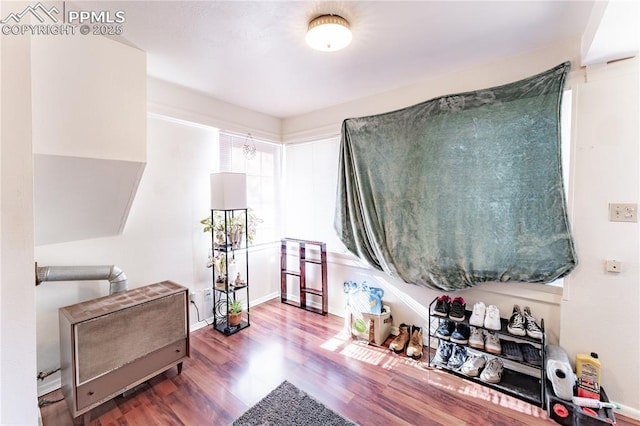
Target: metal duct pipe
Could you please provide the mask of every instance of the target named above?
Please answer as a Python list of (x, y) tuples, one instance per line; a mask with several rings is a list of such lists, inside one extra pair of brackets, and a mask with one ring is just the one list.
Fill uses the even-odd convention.
[(52, 266), (38, 267), (36, 263), (36, 286), (43, 282), (52, 281), (74, 281), (97, 280), (108, 280), (110, 283), (110, 289), (109, 294), (112, 294), (128, 290), (126, 275), (120, 268), (114, 265), (73, 266)]

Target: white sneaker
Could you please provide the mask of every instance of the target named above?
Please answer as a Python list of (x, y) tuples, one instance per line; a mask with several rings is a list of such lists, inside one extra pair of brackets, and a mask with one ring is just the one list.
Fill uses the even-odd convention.
[(483, 327), (485, 316), (485, 311), (486, 307), (483, 302), (478, 302), (474, 304), (472, 313), (469, 322), (470, 325), (478, 327)]
[(491, 330), (501, 330), (501, 325), (499, 309), (494, 305), (490, 305), (486, 308), (486, 312), (484, 320), (484, 328)]
[(485, 349), (485, 340), (484, 331), (479, 328), (472, 327), (470, 336), (468, 340), (468, 343), (470, 347), (483, 350)]
[(472, 377), (477, 377), (482, 369), (486, 363), (486, 356), (476, 356), (474, 355), (469, 357), (461, 367), (461, 372), (466, 375)]
[(488, 383), (500, 383), (503, 372), (503, 363), (501, 359), (497, 358), (493, 358), (487, 362), (486, 366), (480, 375), (480, 379)]
[(485, 338), (485, 350), (490, 353), (498, 355), (502, 355), (502, 349), (500, 341), (498, 337), (491, 333), (487, 331)]

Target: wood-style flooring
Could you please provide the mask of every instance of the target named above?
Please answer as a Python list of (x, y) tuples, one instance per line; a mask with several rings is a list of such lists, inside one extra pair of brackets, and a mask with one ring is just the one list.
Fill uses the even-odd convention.
[[(281, 303), (277, 299), (251, 308), (251, 327), (227, 337), (209, 326), (191, 333), (191, 359), (185, 362), (181, 375), (174, 368), (156, 377), (126, 396), (120, 396), (91, 411), (91, 425), (229, 425), (284, 380), (289, 381), (338, 413), (361, 425), (519, 425), (556, 424), (539, 408), (486, 387), (438, 370), (422, 369), (419, 362), (391, 352), (387, 348), (372, 346), (352, 340), (343, 334), (343, 319), (332, 315), (323, 316)], [(41, 407), (44, 426), (63, 426), (74, 424), (64, 401)], [(617, 416), (619, 425), (640, 425), (637, 421)], [(61, 398), (60, 390), (42, 397), (51, 400)]]

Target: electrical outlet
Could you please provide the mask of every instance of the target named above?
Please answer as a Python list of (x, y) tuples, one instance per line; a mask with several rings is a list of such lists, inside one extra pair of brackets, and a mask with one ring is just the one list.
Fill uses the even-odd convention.
[(191, 302), (195, 303), (196, 301), (196, 294), (192, 292), (190, 292), (189, 295), (190, 299), (190, 303)]
[(213, 292), (211, 288), (207, 288), (205, 289), (204, 290), (204, 295), (205, 301), (210, 302), (212, 302), (213, 298)]
[(609, 221), (622, 222), (637, 222), (637, 204), (609, 203)]
[(620, 273), (621, 271), (621, 262), (614, 260), (606, 260), (605, 265), (605, 269), (607, 272)]
[(213, 288), (205, 288), (203, 294), (204, 294), (203, 311), (204, 309), (203, 315), (205, 319), (212, 318), (214, 313), (213, 292)]

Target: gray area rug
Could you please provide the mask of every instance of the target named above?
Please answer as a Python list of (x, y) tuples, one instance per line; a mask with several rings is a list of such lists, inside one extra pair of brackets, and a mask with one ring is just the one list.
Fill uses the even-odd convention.
[(266, 396), (234, 422), (232, 426), (259, 425), (297, 426), (301, 425), (320, 426), (334, 425), (338, 426), (357, 425), (342, 417), (287, 381), (283, 381), (279, 386)]

